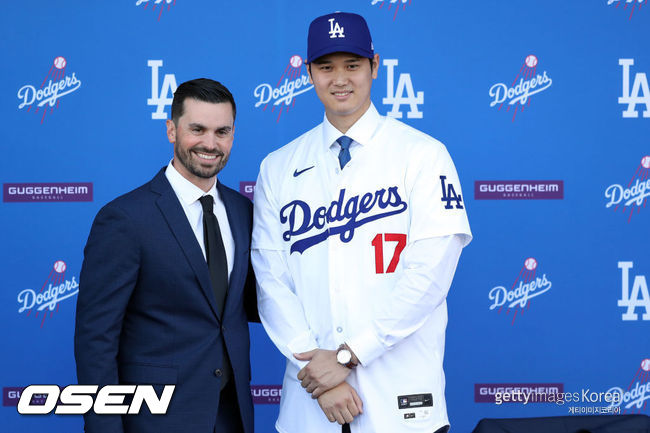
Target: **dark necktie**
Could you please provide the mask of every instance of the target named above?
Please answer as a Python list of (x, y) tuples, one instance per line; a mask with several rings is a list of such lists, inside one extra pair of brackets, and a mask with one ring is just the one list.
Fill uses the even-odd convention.
[[(205, 195), (199, 199), (203, 209), (203, 223), (205, 248), (211, 283), (215, 297), (217, 310), (221, 316), (223, 324), (223, 316), (224, 308), (228, 286), (228, 268), (225, 250), (218, 222), (213, 210), (214, 198), (210, 195)], [(221, 389), (223, 389), (232, 375), (232, 369), (227, 352), (224, 336), (223, 340), (223, 361), (222, 368), (215, 371), (216, 376), (221, 377)]]
[(339, 144), (341, 148), (338, 158), (340, 163), (340, 168), (343, 169), (346, 164), (350, 161), (351, 157), (350, 153), (349, 148), (353, 140), (351, 138), (344, 135), (336, 140)]

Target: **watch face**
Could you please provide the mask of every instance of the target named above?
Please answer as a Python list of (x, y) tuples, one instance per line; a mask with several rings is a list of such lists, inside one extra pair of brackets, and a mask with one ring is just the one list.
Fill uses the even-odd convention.
[(346, 349), (341, 349), (337, 354), (337, 360), (339, 363), (344, 365), (350, 362), (352, 357), (350, 351)]

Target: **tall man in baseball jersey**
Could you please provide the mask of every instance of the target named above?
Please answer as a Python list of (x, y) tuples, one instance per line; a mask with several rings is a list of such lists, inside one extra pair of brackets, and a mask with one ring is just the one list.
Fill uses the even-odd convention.
[(275, 427), (282, 433), (350, 432), (354, 433), (447, 432), (448, 424), (444, 395), (444, 375), (442, 369), (447, 312), (445, 299), (462, 249), (472, 238), (456, 171), (448, 152), (440, 142), (398, 121), (379, 115), (370, 98), (372, 81), (378, 76), (379, 56), (374, 53), (369, 29), (362, 16), (346, 13), (335, 13), (316, 18), (310, 25), (308, 37), (308, 69), (317, 94), (326, 111), (322, 123), (270, 155), (262, 163), (255, 193), (252, 259), (258, 281), (258, 308), (266, 331), (287, 360), (279, 418)]
[(176, 385), (166, 414), (151, 414), (144, 405), (138, 415), (98, 415), (91, 411), (85, 415), (85, 432), (93, 433), (253, 433), (253, 407), (250, 392), (249, 333), (247, 320), (256, 320), (255, 287), (249, 257), (252, 223), (252, 203), (217, 180), (217, 173), (226, 165), (233, 143), (236, 106), (231, 93), (220, 83), (207, 79), (197, 79), (180, 84), (175, 93), (172, 104), (172, 119), (167, 121), (167, 138), (174, 146), (174, 159), (148, 183), (112, 201), (102, 208), (95, 219), (85, 248), (77, 306), (75, 345), (78, 381), (82, 384), (153, 384), (159, 395), (163, 385)]

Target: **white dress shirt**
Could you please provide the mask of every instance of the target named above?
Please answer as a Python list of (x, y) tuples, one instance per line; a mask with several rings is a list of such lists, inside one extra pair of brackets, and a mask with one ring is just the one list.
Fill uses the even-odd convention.
[(183, 209), (196, 238), (201, 248), (205, 259), (206, 255), (203, 228), (203, 210), (199, 198), (205, 195), (211, 195), (214, 200), (214, 205), (213, 210), (218, 222), (220, 231), (226, 254), (228, 269), (228, 281), (233, 269), (235, 246), (224, 203), (220, 197), (216, 188), (216, 182), (207, 193), (181, 175), (170, 162), (165, 172), (165, 174), (173, 189)]

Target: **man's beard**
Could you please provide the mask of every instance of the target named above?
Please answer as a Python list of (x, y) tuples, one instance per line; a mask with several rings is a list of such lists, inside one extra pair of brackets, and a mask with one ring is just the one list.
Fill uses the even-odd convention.
[[(175, 156), (182, 165), (192, 174), (198, 177), (208, 179), (213, 177), (224, 168), (229, 158), (229, 154), (225, 155), (222, 151), (218, 150), (211, 152), (201, 148), (194, 148), (190, 150), (186, 150), (179, 144), (175, 148)], [(192, 157), (191, 153), (192, 151), (202, 153), (209, 155), (215, 155), (220, 158), (218, 164), (213, 168), (205, 168), (200, 165), (200, 158), (197, 156)]]

